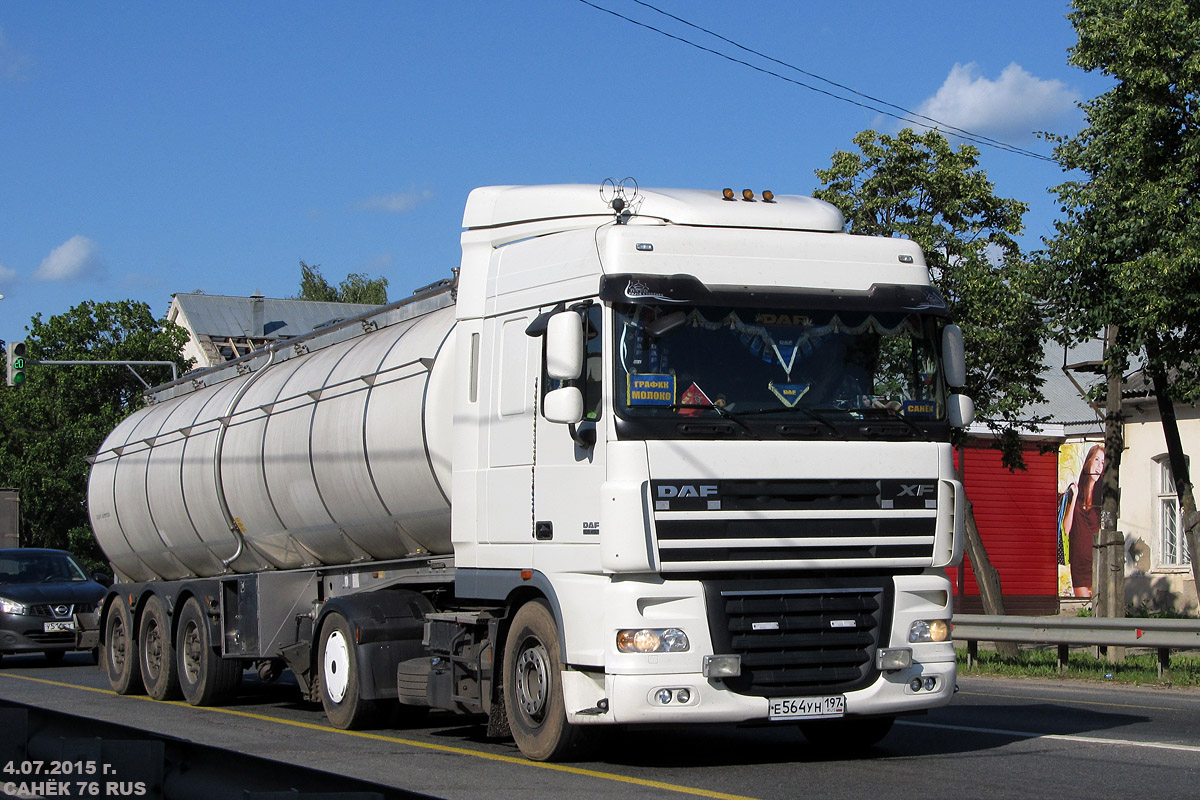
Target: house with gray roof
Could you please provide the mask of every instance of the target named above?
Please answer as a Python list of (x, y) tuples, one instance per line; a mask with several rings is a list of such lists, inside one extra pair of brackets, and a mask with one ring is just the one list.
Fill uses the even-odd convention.
[(303, 334), (331, 322), (356, 316), (380, 307), (375, 305), (268, 298), (257, 293), (249, 297), (241, 297), (192, 293), (174, 295), (166, 318), (189, 331), (190, 338), (183, 351), (184, 356), (193, 359), (195, 368), (200, 369), (225, 363), (274, 342)]

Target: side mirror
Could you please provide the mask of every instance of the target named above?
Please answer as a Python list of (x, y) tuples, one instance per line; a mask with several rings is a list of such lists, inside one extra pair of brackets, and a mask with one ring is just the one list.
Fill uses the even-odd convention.
[(942, 335), (942, 353), (944, 374), (947, 385), (953, 388), (958, 388), (966, 385), (966, 371), (965, 350), (962, 330), (958, 325), (950, 324), (944, 327)]
[(584, 355), (584, 330), (582, 317), (574, 311), (562, 311), (551, 316), (548, 322), (546, 348), (546, 366), (547, 374), (551, 379), (568, 381), (577, 379), (582, 375)]
[(545, 418), (550, 422), (565, 424), (578, 424), (583, 418), (583, 396), (581, 391), (578, 387), (566, 386), (547, 392), (543, 402), (543, 410)]
[(974, 420), (975, 410), (973, 402), (969, 396), (961, 394), (953, 394), (948, 397), (947, 404), (947, 415), (950, 425), (955, 428), (968, 428)]

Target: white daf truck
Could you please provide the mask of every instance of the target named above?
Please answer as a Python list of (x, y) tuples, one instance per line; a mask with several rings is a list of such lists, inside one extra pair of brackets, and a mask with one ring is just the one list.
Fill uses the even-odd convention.
[(608, 184), (602, 190), (580, 185), (479, 188), (466, 201), (460, 270), (412, 297), (168, 384), (114, 430), (94, 458), (88, 498), (95, 535), (119, 577), (87, 636), (98, 636), (113, 689), (212, 705), (230, 697), (250, 666), (269, 679), (287, 669), (338, 728), (377, 724), (383, 712), (428, 707), (488, 715), (491, 734), (510, 733), (531, 760), (567, 758), (588, 731), (611, 725), (714, 723), (799, 724), (811, 739), (868, 744), (886, 735), (895, 717), (949, 703), (956, 676), (947, 568), (961, 559), (963, 488), (954, 478), (950, 432), (970, 421), (961, 337), (930, 281), (921, 251), (907, 240), (849, 235), (836, 208), (808, 197), (645, 189)]

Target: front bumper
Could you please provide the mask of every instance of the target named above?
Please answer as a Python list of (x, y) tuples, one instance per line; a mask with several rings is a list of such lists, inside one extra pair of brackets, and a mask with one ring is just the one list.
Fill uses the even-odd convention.
[[(643, 724), (692, 722), (701, 723), (768, 721), (768, 698), (735, 694), (724, 687), (722, 683), (694, 673), (646, 675), (604, 675), (602, 684), (599, 677), (570, 671), (562, 673), (569, 721), (574, 724)], [(845, 716), (892, 715), (917, 712), (949, 704), (954, 693), (957, 669), (954, 661), (915, 663), (908, 669), (882, 673), (874, 683), (866, 688), (845, 693)], [(914, 678), (934, 678), (935, 688), (915, 690), (910, 685)], [(662, 689), (671, 690), (673, 701), (665, 704), (656, 697)], [(680, 689), (687, 689), (688, 699), (684, 704), (676, 701)], [(607, 700), (606, 709), (598, 714), (603, 700)]]
[(46, 632), (46, 623), (60, 624), (69, 621), (41, 615), (0, 614), (0, 653), (12, 653), (62, 651), (76, 650), (74, 627), (68, 630)]

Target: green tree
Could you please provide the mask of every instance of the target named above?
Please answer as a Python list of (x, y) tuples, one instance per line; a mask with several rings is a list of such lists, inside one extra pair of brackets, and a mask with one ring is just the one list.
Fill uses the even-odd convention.
[[(23, 386), (0, 391), (0, 483), (21, 490), (21, 545), (70, 549), (98, 568), (103, 561), (91, 533), (86, 509), (87, 457), (96, 452), (105, 437), (128, 414), (143, 404), (144, 386), (126, 366), (31, 366), (26, 370), (27, 380)], [(145, 303), (130, 300), (118, 302), (85, 302), (47, 320), (36, 314), (27, 328), (30, 360), (107, 360), (174, 361), (182, 372), (189, 367), (180, 354), (188, 335), (185, 330), (165, 320), (156, 320)], [(171, 380), (170, 367), (145, 366), (135, 369), (150, 384)]]
[(1067, 338), (1075, 342), (1107, 329), (1114, 331), (1108, 355), (1110, 373), (1123, 369), (1132, 356), (1142, 356), (1162, 413), (1171, 466), (1182, 507), (1194, 578), (1200, 586), (1196, 509), (1186, 460), (1174, 421), (1174, 403), (1200, 400), (1200, 205), (1200, 4), (1192, 0), (1076, 0), (1069, 16), (1079, 39), (1068, 55), (1070, 64), (1114, 78), (1114, 87), (1082, 106), (1088, 123), (1074, 138), (1053, 137), (1056, 157), (1065, 170), (1083, 175), (1055, 188), (1064, 214), (1040, 259), (1048, 313)]
[(301, 260), (301, 290), (296, 299), (315, 301), (384, 305), (387, 301), (387, 292), (388, 280), (384, 277), (369, 279), (365, 273), (350, 273), (336, 289), (321, 274), (319, 265), (310, 265)]
[[(998, 197), (979, 164), (979, 150), (969, 145), (954, 146), (938, 131), (917, 132), (906, 128), (894, 136), (864, 130), (853, 139), (858, 152), (835, 152), (830, 168), (815, 172), (824, 185), (813, 194), (837, 206), (847, 218), (851, 233), (911, 238), (926, 254), (931, 280), (946, 300), (952, 320), (963, 328), (968, 357), (967, 393), (973, 397), (980, 415), (1000, 437), (1007, 465), (1014, 468), (1023, 466), (1016, 428), (1031, 421), (1023, 409), (1040, 400), (1044, 330), (1028, 287), (1027, 266), (1014, 237), (1022, 231), (1026, 203)], [(988, 613), (1003, 613), (998, 580), (969, 511), (967, 518), (967, 547)]]

